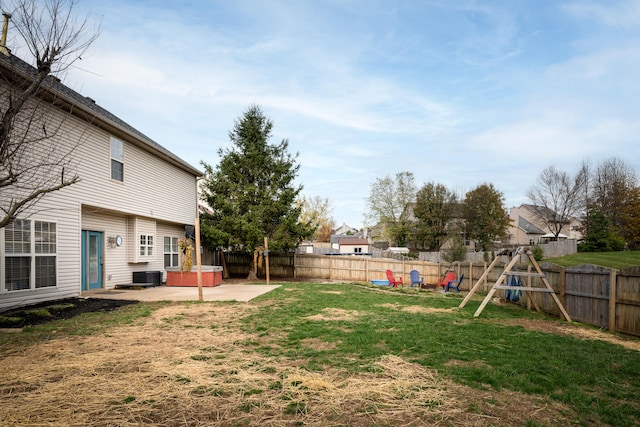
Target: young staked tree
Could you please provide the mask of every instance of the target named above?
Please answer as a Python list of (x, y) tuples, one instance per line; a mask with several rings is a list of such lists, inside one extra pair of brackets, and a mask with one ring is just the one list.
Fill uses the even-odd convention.
[(263, 250), (264, 238), (268, 238), (269, 250), (293, 250), (301, 240), (310, 236), (315, 230), (299, 222), (300, 208), (295, 201), (303, 187), (294, 183), (299, 167), (294, 156), (288, 153), (288, 143), (286, 139), (277, 144), (269, 144), (273, 126), (272, 121), (264, 115), (260, 107), (253, 104), (236, 121), (228, 136), (233, 144), (231, 148), (217, 150), (220, 158), (217, 168), (201, 161), (205, 171), (205, 178), (201, 185), (202, 199), (211, 207), (212, 213), (201, 216), (201, 234), (204, 244), (211, 249), (232, 249), (254, 253), (254, 262), (247, 279), (253, 280), (257, 279), (258, 261)]
[(556, 240), (561, 232), (571, 223), (572, 219), (582, 216), (586, 209), (584, 196), (586, 192), (585, 187), (588, 181), (588, 166), (584, 163), (573, 177), (567, 173), (559, 170), (552, 166), (545, 168), (538, 177), (537, 184), (531, 187), (527, 194), (534, 207), (533, 213), (554, 235)]
[[(61, 146), (56, 137), (61, 127), (61, 121), (53, 118), (52, 109), (56, 108), (56, 102), (49, 89), (47, 78), (52, 75), (58, 77), (80, 57), (98, 36), (99, 29), (89, 30), (87, 20), (77, 20), (74, 14), (74, 0), (17, 0), (2, 3), (5, 19), (5, 31), (15, 29), (21, 38), (22, 49), (28, 51), (30, 58), (26, 61), (35, 68), (26, 72), (19, 66), (20, 60), (13, 56), (5, 46), (0, 47), (0, 60), (4, 65), (0, 69), (0, 229), (22, 215), (28, 215), (30, 209), (45, 195), (78, 182), (80, 178), (74, 173), (70, 160), (75, 145)], [(15, 68), (21, 68), (24, 74), (16, 73)]]
[(389, 176), (381, 179), (379, 178), (371, 185), (370, 194), (366, 199), (368, 211), (366, 215), (367, 220), (381, 225), (383, 229), (382, 235), (396, 246), (405, 246), (409, 237), (411, 225), (409, 216), (410, 206), (414, 203), (416, 195), (416, 189), (414, 175), (410, 172), (401, 172), (396, 174), (394, 179)]
[(437, 184), (432, 182), (426, 184), (417, 192), (414, 210), (414, 215), (416, 219), (415, 234), (416, 241), (421, 242), (423, 247), (431, 251), (438, 251), (446, 239), (449, 239), (449, 231), (453, 228), (458, 199), (455, 193), (442, 184)]
[(468, 237), (479, 242), (483, 251), (485, 251), (485, 258), (492, 242), (505, 238), (508, 231), (509, 221), (508, 213), (504, 207), (504, 201), (503, 194), (499, 191), (491, 184), (483, 184), (466, 193), (463, 205), (463, 216), (465, 220), (466, 229)]

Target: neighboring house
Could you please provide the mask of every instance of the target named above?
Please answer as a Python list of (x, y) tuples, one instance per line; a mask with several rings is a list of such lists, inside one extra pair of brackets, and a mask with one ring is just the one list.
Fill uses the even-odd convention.
[[(56, 105), (44, 103), (51, 118), (62, 125), (54, 137), (41, 141), (43, 152), (76, 143), (71, 164), (80, 178), (80, 182), (45, 196), (26, 214), (0, 231), (0, 310), (45, 301), (78, 296), (84, 291), (103, 288), (112, 289), (118, 284), (131, 284), (134, 271), (163, 271), (165, 267), (178, 265), (178, 240), (185, 236), (185, 227), (193, 225), (197, 214), (197, 180), (201, 172), (89, 99), (63, 85), (54, 78), (47, 78), (45, 86), (47, 97), (55, 98)], [(35, 69), (11, 54), (0, 54), (0, 94), (6, 94), (8, 77), (18, 81), (31, 79)], [(0, 101), (7, 102), (6, 95)]]
[(337, 239), (337, 248), (340, 254), (369, 254), (369, 244), (368, 240), (364, 238), (345, 237), (341, 237)]
[[(537, 207), (529, 204), (523, 204), (518, 207), (512, 207), (509, 211), (509, 216), (511, 221), (509, 231), (510, 240), (509, 243), (517, 246), (524, 245), (532, 245), (546, 243), (555, 237), (547, 225), (535, 213)], [(559, 240), (574, 239), (578, 241), (582, 239), (582, 235), (580, 232), (580, 222), (574, 219), (570, 221), (566, 221), (558, 238)], [(557, 214), (550, 212), (548, 215), (557, 216)]]
[(349, 226), (345, 223), (343, 223), (340, 227), (334, 230), (333, 230), (332, 234), (335, 235), (352, 235), (358, 232), (358, 230), (354, 228)]

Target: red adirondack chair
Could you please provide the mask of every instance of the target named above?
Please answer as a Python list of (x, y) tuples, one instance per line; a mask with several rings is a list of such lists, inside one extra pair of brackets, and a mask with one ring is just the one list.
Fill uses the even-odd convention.
[(444, 288), (451, 282), (456, 280), (456, 277), (454, 272), (450, 271), (448, 271), (443, 280), (442, 278), (438, 280), (438, 285)]
[(386, 270), (386, 275), (389, 282), (389, 286), (398, 287), (398, 284), (402, 285), (403, 288), (403, 281), (402, 277), (399, 277), (399, 279), (394, 278), (393, 273), (391, 270)]

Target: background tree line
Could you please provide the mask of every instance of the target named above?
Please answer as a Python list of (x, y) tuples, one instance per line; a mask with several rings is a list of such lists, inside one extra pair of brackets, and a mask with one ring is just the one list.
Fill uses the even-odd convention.
[[(454, 259), (464, 254), (463, 238), (477, 242), (480, 250), (487, 251), (495, 244), (508, 241), (509, 217), (502, 193), (490, 183), (484, 183), (461, 195), (441, 183), (429, 182), (417, 188), (412, 172), (401, 172), (392, 177), (379, 178), (371, 184), (370, 195), (366, 199), (368, 213), (366, 219), (380, 229), (381, 237), (387, 240), (391, 246), (405, 246), (409, 243), (417, 250), (439, 251), (447, 241), (447, 250)], [(567, 232), (572, 220), (579, 220), (584, 238), (579, 247), (582, 251), (605, 251), (640, 248), (640, 192), (636, 171), (623, 160), (613, 157), (593, 166), (584, 161), (573, 175), (550, 165), (542, 171), (527, 193), (535, 214), (556, 237)]]
[(439, 251), (445, 242), (450, 241), (449, 250), (454, 259), (464, 253), (463, 237), (477, 242), (482, 250), (488, 251), (493, 243), (504, 239), (508, 232), (509, 221), (503, 194), (490, 183), (483, 183), (460, 197), (443, 184), (434, 182), (426, 183), (418, 190), (412, 172), (400, 172), (393, 178), (389, 176), (375, 181), (371, 186), (370, 195), (366, 200), (368, 214), (367, 219), (378, 227), (383, 238), (387, 239), (391, 246), (405, 246), (410, 242), (414, 249), (430, 251)]
[(582, 224), (581, 231), (584, 237), (578, 248), (582, 251), (616, 251), (626, 249), (640, 250), (640, 188), (638, 184), (637, 172), (625, 161), (616, 157), (611, 157), (594, 166), (585, 161), (573, 175), (550, 166), (543, 170), (534, 186), (530, 189), (528, 196), (534, 205), (539, 207), (537, 214), (548, 226), (556, 236), (566, 229), (570, 218), (577, 218)]

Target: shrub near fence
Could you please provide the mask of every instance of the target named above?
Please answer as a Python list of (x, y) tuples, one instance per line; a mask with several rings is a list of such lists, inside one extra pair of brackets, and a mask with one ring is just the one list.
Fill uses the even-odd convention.
[[(572, 319), (610, 330), (640, 336), (640, 267), (633, 267), (622, 270), (614, 270), (588, 265), (565, 268), (553, 264), (543, 263), (540, 267)], [(487, 263), (465, 263), (445, 264), (414, 260), (378, 259), (355, 256), (337, 256), (278, 254), (269, 254), (270, 274), (274, 277), (290, 277), (367, 282), (376, 279), (386, 279), (385, 271), (390, 268), (395, 276), (402, 277), (406, 287), (410, 283), (409, 272), (416, 268), (427, 284), (436, 284), (449, 267), (459, 276), (465, 274), (460, 290), (469, 291), (487, 268)], [(232, 276), (247, 276), (252, 262), (251, 254), (226, 254), (228, 269)], [(532, 292), (532, 296), (537, 304), (543, 311), (560, 316), (560, 312), (548, 293)], [(505, 256), (488, 275), (480, 290), (488, 291), (499, 278), (510, 258)], [(525, 277), (525, 286), (543, 286), (539, 278)], [(522, 270), (531, 270), (531, 266), (523, 262), (516, 267)], [(520, 303), (531, 308), (532, 304), (525, 295)], [(260, 275), (264, 278), (264, 265)]]

